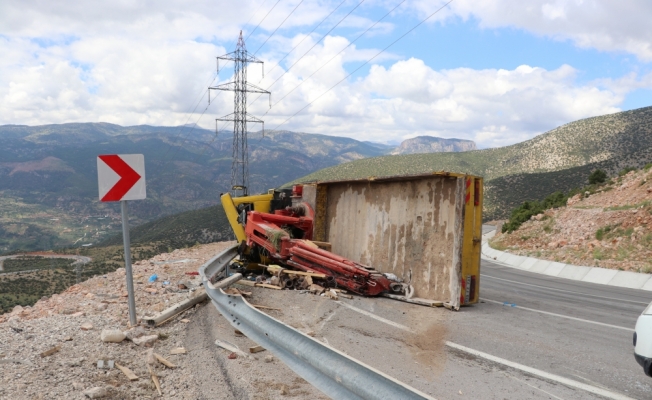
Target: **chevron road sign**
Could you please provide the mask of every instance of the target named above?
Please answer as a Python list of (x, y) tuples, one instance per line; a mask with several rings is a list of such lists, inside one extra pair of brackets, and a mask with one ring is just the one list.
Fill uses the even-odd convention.
[(127, 200), (140, 200), (146, 198), (145, 170), (144, 163), (144, 156), (141, 154), (130, 154), (128, 155), (100, 155), (97, 159), (99, 197), (102, 202), (107, 202)]

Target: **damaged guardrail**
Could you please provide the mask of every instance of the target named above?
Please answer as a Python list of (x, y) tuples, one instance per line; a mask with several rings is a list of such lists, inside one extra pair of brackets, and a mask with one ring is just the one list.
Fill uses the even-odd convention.
[(431, 399), (433, 398), (415, 389), (320, 342), (250, 306), (248, 302), (240, 296), (228, 295), (219, 288), (226, 286), (224, 281), (233, 282), (241, 278), (240, 274), (229, 277), (215, 284), (211, 282), (228, 264), (237, 254), (237, 244), (210, 260), (199, 269), (206, 291), (218, 311), (236, 328), (248, 337), (274, 354), (296, 373), (327, 395), (336, 399), (392, 399)]

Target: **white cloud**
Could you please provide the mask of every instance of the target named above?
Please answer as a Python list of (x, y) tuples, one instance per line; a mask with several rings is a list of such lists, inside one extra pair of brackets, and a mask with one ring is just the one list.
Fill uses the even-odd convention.
[[(467, 19), (472, 17), (478, 19), (481, 27), (490, 28), (512, 27), (560, 40), (570, 40), (576, 45), (583, 48), (592, 48), (602, 51), (629, 53), (646, 62), (652, 61), (652, 25), (649, 20), (652, 15), (652, 2), (636, 0), (502, 0), (457, 0), (431, 20), (440, 22), (456, 16)], [(446, 1), (415, 0), (411, 5), (422, 17), (429, 14), (442, 5)]]
[[(121, 124), (177, 125), (196, 121), (208, 103), (203, 99), (194, 115), (189, 114), (210, 81), (215, 65), (215, 57), (233, 49), (238, 31), (258, 8), (259, 0), (217, 5), (206, 0), (190, 3), (173, 0), (157, 1), (155, 7), (145, 2), (109, 2), (83, 3), (7, 0), (0, 3), (0, 110), (0, 123), (35, 124), (106, 121)], [(347, 76), (350, 65), (356, 66), (377, 53), (377, 49), (352, 45), (339, 54), (352, 40), (333, 34), (317, 45), (286, 74), (282, 73), (318, 41), (319, 34), (310, 35), (274, 72), (272, 66), (305, 36), (280, 30), (257, 55), (267, 61), (268, 76), (258, 85), (265, 88), (280, 77), (272, 89), (275, 106), (269, 111), (266, 96), (252, 104), (249, 112), (265, 118), (267, 129), (278, 126), (309, 103), (315, 101), (280, 129), (348, 136), (363, 140), (392, 141), (423, 134), (474, 139), (481, 146), (496, 146), (517, 142), (575, 119), (617, 111), (627, 93), (639, 87), (650, 87), (652, 75), (641, 77), (631, 74), (622, 78), (577, 84), (575, 68), (565, 65), (551, 71), (524, 65), (512, 70), (460, 68), (436, 71), (417, 59), (399, 60), (389, 52), (374, 60), (387, 66), (371, 65), (321, 97), (332, 86)], [(591, 30), (591, 18), (599, 22), (602, 10), (592, 17), (578, 17), (578, 3), (533, 1), (526, 7), (517, 7), (508, 0), (469, 3), (465, 0), (458, 0), (438, 18), (457, 16), (478, 18), (483, 26), (524, 26), (531, 22), (532, 32), (576, 39), (586, 33), (585, 42), (595, 43), (600, 34), (609, 32), (612, 44), (628, 37), (627, 28)], [(284, 27), (310, 27), (330, 12), (335, 3), (305, 1)], [(206, 128), (214, 128), (214, 118), (232, 112), (232, 93), (211, 94), (214, 102), (198, 123)], [(255, 34), (265, 39), (299, 2), (281, 2)], [(346, 26), (365, 30), (373, 21), (360, 16), (346, 20)], [(355, 3), (347, 4), (328, 23), (335, 24)], [(256, 65), (249, 72), (250, 82), (257, 83), (262, 77)], [(413, 7), (422, 6), (421, 13), (431, 10), (435, 2), (413, 2)], [(378, 25), (376, 35), (394, 29), (390, 22)], [(254, 25), (263, 18), (266, 6), (253, 17)], [(220, 74), (220, 83), (230, 79), (227, 69)], [(649, 28), (645, 27), (638, 41), (645, 40)], [(310, 79), (315, 69), (334, 58)], [(596, 1), (584, 1), (589, 6), (595, 6)], [(580, 24), (573, 29), (571, 21)]]

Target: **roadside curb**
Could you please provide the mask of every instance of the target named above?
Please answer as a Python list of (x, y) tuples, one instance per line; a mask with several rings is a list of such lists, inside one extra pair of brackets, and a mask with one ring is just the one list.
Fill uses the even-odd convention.
[(546, 275), (573, 280), (641, 290), (652, 291), (652, 274), (648, 274), (626, 271), (615, 270), (597, 267), (579, 266), (512, 254), (491, 248), (488, 244), (488, 239), (492, 238), (495, 234), (495, 230), (482, 235), (482, 258), (509, 267)]

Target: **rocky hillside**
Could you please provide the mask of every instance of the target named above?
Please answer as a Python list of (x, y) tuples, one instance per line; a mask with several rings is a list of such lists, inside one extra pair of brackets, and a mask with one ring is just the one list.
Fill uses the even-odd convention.
[(391, 155), (406, 154), (429, 153), (452, 152), (459, 152), (476, 150), (476, 143), (470, 140), (456, 139), (447, 139), (429, 136), (419, 136), (414, 138), (408, 139), (402, 142), (400, 146), (390, 152)]
[(648, 273), (652, 272), (652, 171), (649, 164), (646, 168), (615, 178), (601, 187), (593, 194), (589, 192), (580, 193), (569, 199), (566, 207), (548, 210), (533, 217), (512, 233), (498, 234), (491, 242), (492, 247), (520, 254), (577, 265), (592, 266)]
[[(504, 218), (512, 205), (528, 200), (540, 199), (557, 190), (565, 190), (583, 186), (589, 173), (596, 168), (606, 169), (611, 175), (628, 166), (640, 167), (652, 160), (652, 106), (640, 109), (581, 120), (564, 125), (524, 142), (505, 147), (456, 153), (412, 154), (368, 158), (335, 166), (307, 175), (290, 183), (340, 179), (352, 179), (364, 177), (424, 173), (443, 170), (475, 174), (485, 176), (486, 202), (486, 219)], [(562, 185), (557, 184), (558, 179), (562, 179)]]

